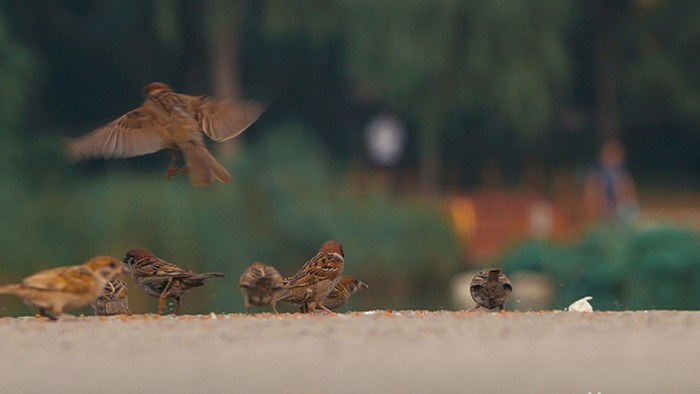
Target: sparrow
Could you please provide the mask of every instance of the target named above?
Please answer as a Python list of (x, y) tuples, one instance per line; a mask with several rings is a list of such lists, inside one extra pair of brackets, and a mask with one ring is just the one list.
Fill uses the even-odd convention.
[[(144, 87), (145, 100), (142, 105), (104, 126), (68, 143), (69, 155), (75, 159), (106, 158), (121, 158), (139, 156), (155, 152), (164, 148), (168, 149), (171, 159), (165, 177), (169, 180), (174, 174), (183, 175), (189, 172), (193, 186), (204, 186), (212, 183), (215, 178), (224, 183), (229, 181), (230, 173), (218, 163), (207, 149), (203, 137), (203, 133), (215, 141), (225, 141), (234, 138), (255, 122), (264, 110), (265, 106), (252, 101), (239, 101), (234, 103), (230, 100), (221, 101), (205, 96), (194, 96), (176, 93), (166, 84), (159, 82), (153, 82)], [(184, 155), (185, 167), (181, 170), (175, 166), (179, 150)]]
[(283, 301), (301, 306), (308, 303), (310, 312), (318, 307), (331, 314), (335, 314), (323, 304), (324, 300), (341, 279), (344, 266), (344, 256), (341, 244), (335, 241), (326, 241), (320, 248), (318, 253), (304, 264), (299, 271), (286, 281), (278, 301)]
[(39, 314), (54, 320), (65, 311), (82, 307), (94, 302), (100, 295), (108, 282), (121, 272), (121, 265), (118, 259), (108, 256), (96, 256), (82, 265), (66, 266), (40, 271), (24, 279), (20, 283), (0, 286), (0, 294), (12, 294), (22, 298), (27, 305), (38, 308)]
[(283, 286), (283, 280), (281, 275), (275, 268), (259, 262), (253, 262), (245, 271), (240, 278), (239, 284), (245, 303), (246, 313), (250, 313), (250, 306), (253, 305), (262, 307), (266, 306), (270, 306), (275, 314), (278, 314), (275, 304)]
[(110, 315), (131, 314), (128, 306), (127, 285), (121, 273), (115, 276), (104, 288), (101, 294), (91, 305), (95, 311), (95, 315)]
[[(323, 302), (324, 306), (332, 310), (336, 309), (345, 304), (351, 295), (362, 289), (368, 288), (368, 285), (361, 281), (351, 276), (342, 277), (338, 284), (330, 292)], [(305, 304), (299, 307), (299, 313), (308, 313), (308, 304)]]
[(508, 278), (503, 274), (502, 269), (484, 269), (475, 275), (470, 284), (470, 292), (472, 297), (476, 304), (472, 311), (482, 307), (486, 309), (493, 309), (498, 307), (500, 312), (504, 310), (504, 306), (508, 299), (512, 291), (512, 285)]
[(166, 305), (166, 298), (173, 298), (178, 302), (174, 314), (178, 313), (181, 307), (181, 297), (192, 288), (204, 285), (204, 280), (216, 277), (225, 277), (223, 273), (206, 273), (200, 274), (158, 258), (150, 250), (143, 248), (137, 248), (127, 252), (123, 260), (124, 272), (131, 272), (134, 283), (148, 295), (159, 299), (158, 313), (162, 315)]
[(594, 297), (590, 296), (586, 296), (572, 303), (567, 309), (570, 312), (589, 312), (587, 313), (593, 312), (593, 308), (589, 301)]

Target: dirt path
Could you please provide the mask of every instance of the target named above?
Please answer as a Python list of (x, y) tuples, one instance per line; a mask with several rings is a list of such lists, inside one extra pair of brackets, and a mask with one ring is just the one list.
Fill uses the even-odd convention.
[(0, 386), (3, 393), (39, 392), (66, 393), (187, 393), (222, 392), (343, 393), (583, 393), (700, 392), (700, 377), (696, 371), (700, 361), (700, 312), (678, 312), (668, 311), (573, 314), (562, 312), (532, 313), (392, 312), (380, 311), (325, 316), (285, 315), (234, 315), (170, 316), (141, 315), (125, 318), (84, 317), (54, 322), (32, 318), (0, 318)]

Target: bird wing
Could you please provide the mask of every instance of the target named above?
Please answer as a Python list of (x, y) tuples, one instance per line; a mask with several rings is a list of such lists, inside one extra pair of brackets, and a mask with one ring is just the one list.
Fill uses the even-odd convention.
[(127, 285), (125, 281), (121, 275), (117, 275), (112, 281), (107, 284), (103, 290), (102, 297), (109, 299), (122, 299), (127, 297)]
[(90, 270), (81, 266), (72, 266), (70, 267), (61, 267), (38, 272), (26, 278), (22, 282), (23, 286), (39, 290), (56, 291), (66, 291), (77, 294), (89, 291), (94, 281), (94, 276)]
[(333, 280), (342, 274), (342, 261), (333, 254), (325, 254), (319, 253), (310, 260), (306, 262), (302, 269), (293, 276), (286, 285), (286, 287), (296, 287), (307, 286), (325, 280)]
[(271, 287), (274, 289), (278, 289), (283, 287), (284, 285), (283, 278), (282, 278), (280, 273), (275, 268), (270, 266), (266, 266), (265, 271), (265, 276), (270, 279), (271, 283)]
[(192, 271), (161, 259), (156, 258), (154, 259), (146, 259), (141, 262), (139, 262), (135, 268), (139, 272), (141, 276), (164, 278), (181, 278), (190, 277), (196, 274)]
[(264, 267), (257, 263), (253, 263), (245, 271), (240, 278), (239, 282), (239, 286), (248, 287), (255, 287), (258, 280), (264, 277), (265, 272)]
[(180, 94), (180, 96), (186, 96), (193, 100), (193, 104), (195, 113), (195, 117), (202, 131), (210, 138), (215, 141), (225, 141), (235, 137), (247, 129), (252, 123), (256, 121), (265, 109), (266, 106), (256, 102), (248, 100), (242, 101), (221, 100), (216, 100), (206, 96), (195, 97)]
[(97, 157), (108, 158), (118, 158), (138, 156), (154, 152), (166, 147), (158, 130), (162, 127), (140, 107), (129, 112), (108, 124), (74, 140), (70, 141), (68, 145), (71, 156), (78, 159), (84, 159)]

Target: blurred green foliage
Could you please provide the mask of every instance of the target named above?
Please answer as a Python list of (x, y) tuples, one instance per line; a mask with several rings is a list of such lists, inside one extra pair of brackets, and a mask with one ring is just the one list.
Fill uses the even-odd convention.
[(667, 225), (639, 228), (620, 225), (601, 225), (588, 231), (581, 240), (571, 244), (561, 245), (546, 241), (527, 241), (505, 254), (496, 264), (502, 266), (507, 273), (522, 271), (540, 272), (550, 279), (555, 286), (554, 308), (561, 309), (578, 299), (588, 295), (592, 295), (594, 308), (600, 310), (655, 309), (700, 309), (700, 233), (694, 230)]

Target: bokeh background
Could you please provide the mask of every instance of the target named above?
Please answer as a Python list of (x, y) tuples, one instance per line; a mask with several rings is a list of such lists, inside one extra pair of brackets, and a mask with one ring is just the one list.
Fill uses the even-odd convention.
[[(472, 273), (484, 266), (502, 266), (515, 284), (510, 310), (562, 308), (582, 296), (593, 295), (596, 309), (700, 308), (700, 2), (689, 0), (432, 1), (428, 0), (245, 0), (1, 1), (0, 11), (0, 283), (11, 283), (39, 269), (81, 263), (97, 253), (120, 256), (133, 247), (147, 247), (163, 258), (198, 271), (220, 271), (228, 274), (185, 296), (183, 313), (241, 312), (243, 303), (236, 284), (245, 267), (256, 259), (276, 266), (285, 276), (293, 274), (328, 238), (342, 241), (346, 254), (346, 273), (364, 280), (371, 287), (351, 300), (349, 308), (464, 308)], [(143, 86), (152, 81), (166, 82), (182, 93), (253, 98), (271, 105), (258, 121), (236, 140), (210, 147), (219, 161), (232, 173), (231, 184), (192, 188), (187, 178), (164, 180), (167, 152), (131, 159), (71, 163), (65, 155), (64, 140), (89, 132), (141, 104)], [(154, 311), (156, 303), (132, 286), (130, 296), (133, 312)], [(2, 315), (34, 314), (16, 299), (0, 299)]]

